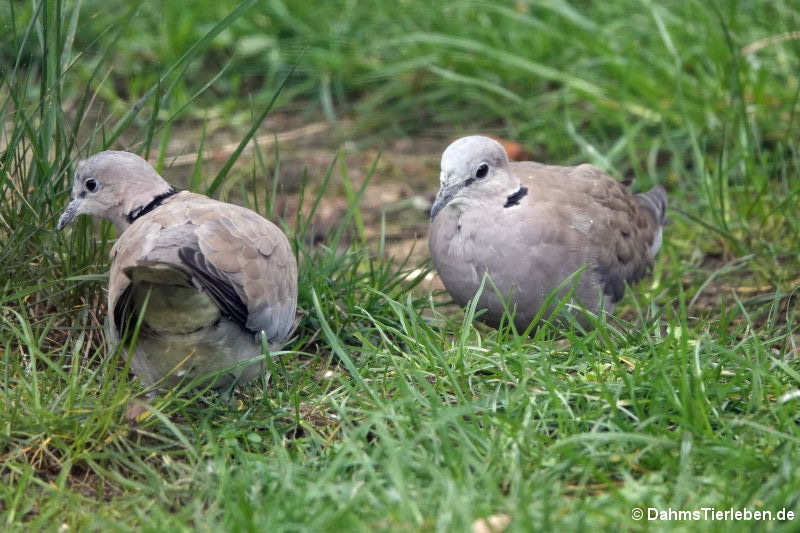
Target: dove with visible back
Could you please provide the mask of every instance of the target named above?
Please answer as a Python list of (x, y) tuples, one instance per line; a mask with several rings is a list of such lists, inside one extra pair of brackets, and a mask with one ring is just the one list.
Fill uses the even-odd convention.
[[(70, 201), (57, 222), (60, 231), (82, 213), (111, 221), (121, 234), (112, 248), (108, 295), (108, 330), (111, 347), (115, 347), (134, 326), (142, 309), (141, 325), (132, 356), (131, 368), (145, 385), (172, 386), (179, 380), (204, 376), (258, 356), (261, 352), (261, 331), (266, 335), (271, 351), (280, 347), (294, 329), (297, 294), (297, 264), (288, 239), (278, 227), (249, 209), (171, 187), (146, 161), (133, 153), (105, 150), (77, 164)], [(224, 389), (258, 376), (259, 364), (241, 365), (219, 376), (213, 386)]]
[[(441, 158), (440, 188), (431, 210), (429, 246), (433, 262), (446, 288), (456, 303), (464, 305), (474, 297), (486, 274), (488, 278), (476, 307), (485, 313), (478, 318), (494, 327), (500, 325), (506, 301), (518, 330), (524, 331), (547, 302), (548, 297), (563, 283), (555, 302), (572, 290), (573, 299), (590, 313), (611, 312), (623, 295), (626, 287), (647, 275), (662, 244), (662, 231), (666, 222), (667, 197), (664, 189), (658, 186), (645, 193), (633, 194), (623, 185), (592, 165), (584, 164), (572, 167), (546, 165), (534, 162), (511, 162), (501, 144), (487, 137), (471, 136), (456, 140), (447, 147)], [(578, 312), (574, 315), (584, 326), (589, 325), (585, 314)], [(547, 319), (553, 308), (551, 299), (542, 316)]]

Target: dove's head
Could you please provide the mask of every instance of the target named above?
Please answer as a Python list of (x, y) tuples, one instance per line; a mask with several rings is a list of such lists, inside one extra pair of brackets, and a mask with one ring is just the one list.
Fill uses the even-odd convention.
[(481, 201), (519, 189), (519, 180), (508, 171), (509, 162), (507, 154), (502, 145), (491, 138), (480, 136), (468, 136), (459, 139), (450, 144), (443, 153), (441, 160), (440, 187), (431, 210), (432, 220), (439, 211), (448, 205), (456, 206), (463, 202)]
[(137, 213), (159, 196), (166, 194), (174, 189), (143, 159), (135, 154), (122, 151), (103, 151), (79, 162), (75, 171), (70, 201), (58, 220), (57, 229), (61, 230), (72, 222), (78, 215), (85, 214), (109, 220), (120, 230), (124, 230), (132, 221)]

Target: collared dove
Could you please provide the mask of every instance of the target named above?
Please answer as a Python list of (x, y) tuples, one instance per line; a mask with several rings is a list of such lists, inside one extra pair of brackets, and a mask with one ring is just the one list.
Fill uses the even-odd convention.
[[(145, 385), (172, 386), (180, 379), (206, 375), (260, 355), (260, 333), (264, 331), (271, 349), (277, 349), (293, 330), (297, 296), (297, 264), (288, 240), (278, 227), (247, 208), (217, 201), (193, 192), (175, 190), (144, 160), (131, 152), (103, 151), (77, 164), (71, 199), (56, 224), (60, 231), (81, 213), (110, 220), (121, 234), (112, 249), (108, 296), (108, 328), (111, 347), (118, 345), (126, 329), (132, 330), (143, 306), (147, 303), (130, 365)], [(259, 364), (241, 365), (219, 377), (213, 386), (223, 389), (258, 376)]]
[[(434, 265), (455, 302), (463, 306), (476, 294), (486, 273), (488, 278), (476, 308), (486, 310), (480, 319), (490, 325), (498, 327), (508, 300), (517, 330), (525, 330), (543, 306), (548, 296), (566, 281), (556, 300), (544, 312), (547, 319), (554, 306), (574, 285), (573, 295), (581, 306), (595, 314), (602, 309), (610, 312), (623, 295), (626, 284), (638, 281), (647, 274), (662, 243), (662, 229), (666, 222), (667, 193), (659, 186), (643, 194), (632, 194), (621, 184), (592, 165), (584, 164), (573, 167), (550, 166), (533, 162), (509, 162), (506, 152), (498, 142), (483, 136), (470, 136), (456, 140), (444, 151), (441, 161), (440, 187), (431, 211), (429, 246)], [(589, 325), (584, 314), (575, 315), (584, 326)]]

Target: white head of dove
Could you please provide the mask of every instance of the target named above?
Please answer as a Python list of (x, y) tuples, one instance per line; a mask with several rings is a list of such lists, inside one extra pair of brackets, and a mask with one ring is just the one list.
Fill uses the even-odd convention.
[(442, 155), (441, 172), (439, 176), (439, 191), (431, 209), (431, 221), (445, 206), (456, 207), (484, 202), (488, 198), (510, 197), (512, 202), (518, 201), (514, 198), (524, 196), (528, 191), (521, 190), (519, 179), (508, 171), (508, 156), (502, 146), (496, 140), (478, 135), (473, 135), (456, 140), (449, 145)]
[(278, 227), (250, 209), (216, 200), (188, 191), (176, 191), (144, 160), (133, 153), (105, 151), (78, 163), (70, 201), (57, 223), (60, 230), (81, 214), (89, 214), (112, 221), (121, 232), (111, 252), (108, 294), (108, 338), (112, 348), (124, 340), (139, 317), (141, 326), (132, 354), (131, 368), (146, 385), (170, 386), (183, 378), (214, 376), (216, 387), (226, 387), (252, 379), (259, 374), (260, 364), (240, 364), (260, 355), (262, 333), (272, 350), (279, 348), (294, 328), (297, 293), (297, 264), (288, 240)]
[(57, 229), (61, 230), (72, 222), (78, 215), (85, 214), (91, 215), (111, 221), (119, 231), (125, 230), (136, 218), (176, 192), (145, 160), (135, 154), (122, 151), (103, 151), (79, 162), (76, 169), (69, 203), (62, 213), (57, 224)]
[[(446, 288), (457, 304), (466, 305), (479, 289), (485, 274), (492, 280), (485, 285), (478, 302), (481, 320), (495, 327), (501, 323), (507, 301), (518, 331), (524, 331), (544, 305), (544, 319), (555, 307), (547, 299), (563, 282), (568, 281), (554, 296), (556, 302), (573, 290), (573, 304), (595, 313), (603, 309), (610, 312), (624, 293), (625, 287), (646, 275), (660, 246), (667, 201), (664, 189), (657, 187), (645, 193), (633, 194), (612, 178), (591, 165), (568, 167), (546, 165), (534, 162), (510, 162), (503, 147), (494, 140), (479, 135), (457, 139), (444, 150), (441, 162), (440, 188), (431, 211), (429, 245), (433, 262)], [(589, 323), (584, 313), (574, 312), (585, 327)]]
[(514, 201), (514, 195), (524, 195), (526, 191), (520, 191), (520, 180), (509, 171), (509, 161), (505, 150), (498, 142), (490, 138), (481, 136), (467, 136), (459, 139), (450, 144), (443, 153), (441, 160), (440, 187), (431, 210), (431, 219), (434, 219), (441, 209), (447, 206), (456, 207), (466, 204), (483, 202), (488, 198), (499, 198), (504, 195)]

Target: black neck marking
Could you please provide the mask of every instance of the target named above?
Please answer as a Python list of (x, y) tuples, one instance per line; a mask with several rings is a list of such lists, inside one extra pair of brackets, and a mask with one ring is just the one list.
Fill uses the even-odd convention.
[(504, 205), (505, 209), (519, 204), (520, 200), (527, 195), (528, 189), (525, 187), (520, 187), (516, 192), (508, 196), (505, 204)]
[(147, 204), (136, 208), (130, 211), (127, 215), (127, 221), (131, 224), (139, 218), (152, 211), (163, 203), (164, 200), (176, 194), (181, 191), (171, 186), (169, 190), (156, 196)]

